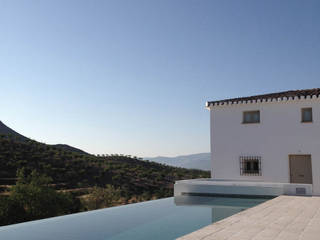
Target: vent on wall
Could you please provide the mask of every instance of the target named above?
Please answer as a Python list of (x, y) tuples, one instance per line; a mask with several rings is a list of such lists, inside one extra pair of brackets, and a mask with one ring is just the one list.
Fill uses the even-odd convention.
[(296, 195), (306, 195), (306, 189), (304, 188), (298, 187), (300, 188), (296, 188)]

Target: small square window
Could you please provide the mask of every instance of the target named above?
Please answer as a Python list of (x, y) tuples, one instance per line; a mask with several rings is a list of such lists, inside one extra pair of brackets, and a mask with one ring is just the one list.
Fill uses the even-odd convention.
[(313, 121), (312, 112), (312, 108), (302, 108), (301, 111), (301, 115), (302, 117), (301, 122), (311, 122)]
[(260, 111), (246, 111), (244, 112), (243, 113), (243, 122), (244, 124), (251, 123), (260, 123)]
[(240, 159), (240, 175), (259, 176), (261, 176), (261, 157), (257, 156), (241, 156)]

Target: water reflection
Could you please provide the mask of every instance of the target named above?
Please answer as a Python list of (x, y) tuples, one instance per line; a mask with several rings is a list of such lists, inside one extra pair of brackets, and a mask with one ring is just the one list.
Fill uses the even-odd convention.
[(176, 206), (190, 206), (207, 207), (209, 212), (211, 211), (211, 221), (212, 223), (223, 219), (237, 213), (246, 209), (257, 205), (267, 200), (266, 199), (248, 198), (236, 198), (216, 197), (212, 196), (208, 197), (202, 196), (196, 196), (185, 195), (181, 196), (174, 196), (174, 202)]
[(258, 204), (266, 200), (256, 199), (228, 198), (218, 197), (181, 196), (179, 197), (162, 199), (92, 211), (29, 222), (8, 226), (0, 227), (0, 239), (11, 240), (23, 239), (28, 240), (102, 240), (171, 240), (197, 230), (211, 223)]

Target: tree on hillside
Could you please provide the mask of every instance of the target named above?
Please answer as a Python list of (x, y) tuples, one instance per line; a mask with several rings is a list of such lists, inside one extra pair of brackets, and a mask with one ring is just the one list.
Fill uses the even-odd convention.
[(120, 199), (121, 195), (120, 190), (116, 188), (109, 184), (107, 184), (105, 188), (98, 187), (94, 187), (91, 192), (88, 198), (86, 203), (88, 210), (92, 210), (102, 208), (113, 206)]
[(56, 191), (49, 186), (51, 178), (40, 174), (35, 170), (30, 173), (32, 174), (27, 175), (24, 168), (17, 170), (17, 179), (16, 185), (11, 188), (9, 196), (0, 200), (0, 224), (3, 225), (26, 221), (39, 219), (66, 214), (78, 211), (79, 205), (75, 204), (75, 201), (70, 194), (62, 193)]
[(0, 226), (12, 224), (26, 221), (28, 220), (26, 212), (22, 205), (20, 203), (16, 202), (11, 199), (7, 197), (1, 197), (0, 200)]

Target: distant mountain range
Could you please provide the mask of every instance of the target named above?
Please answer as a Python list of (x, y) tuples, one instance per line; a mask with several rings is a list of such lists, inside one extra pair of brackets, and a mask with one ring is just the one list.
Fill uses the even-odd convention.
[[(0, 135), (10, 135), (17, 138), (18, 139), (22, 141), (25, 141), (30, 140), (30, 139), (18, 133), (12, 129), (10, 128), (0, 121)], [(51, 146), (59, 148), (64, 150), (68, 150), (74, 152), (84, 154), (88, 154), (88, 153), (80, 149), (70, 146), (66, 144), (52, 144)]]
[(163, 157), (163, 156), (148, 158), (148, 157), (143, 159), (153, 161), (155, 162), (165, 164), (172, 166), (185, 168), (192, 169), (210, 170), (211, 168), (211, 154), (209, 153), (200, 153), (198, 154), (185, 155), (174, 157)]

